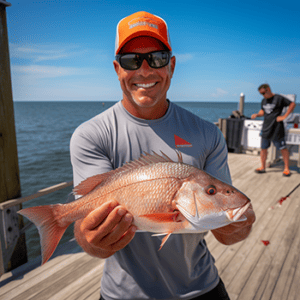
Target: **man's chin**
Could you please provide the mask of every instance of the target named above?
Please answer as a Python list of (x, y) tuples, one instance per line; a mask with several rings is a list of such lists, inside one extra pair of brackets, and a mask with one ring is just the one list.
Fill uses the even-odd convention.
[(133, 100), (136, 105), (143, 108), (150, 108), (155, 106), (158, 102), (159, 101), (155, 98), (142, 96), (143, 97), (133, 97)]

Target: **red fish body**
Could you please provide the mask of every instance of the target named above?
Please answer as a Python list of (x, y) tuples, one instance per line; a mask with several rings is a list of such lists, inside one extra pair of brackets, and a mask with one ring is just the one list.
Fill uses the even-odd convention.
[(227, 225), (232, 222), (240, 220), (242, 215), (250, 205), (250, 200), (243, 194), (233, 187), (211, 176), (198, 168), (182, 163), (182, 155), (178, 152), (178, 162), (174, 162), (165, 155), (151, 154), (144, 155), (138, 160), (130, 162), (119, 168), (103, 174), (93, 176), (85, 180), (74, 188), (74, 193), (83, 196), (76, 201), (66, 204), (59, 204), (22, 209), (19, 213), (27, 217), (38, 227), (41, 239), (43, 264), (50, 258), (67, 227), (77, 220), (84, 218), (92, 211), (107, 201), (114, 200), (123, 205), (134, 217), (134, 223), (140, 231), (147, 231), (166, 235), (162, 243), (161, 248), (171, 233), (183, 233), (202, 232)]

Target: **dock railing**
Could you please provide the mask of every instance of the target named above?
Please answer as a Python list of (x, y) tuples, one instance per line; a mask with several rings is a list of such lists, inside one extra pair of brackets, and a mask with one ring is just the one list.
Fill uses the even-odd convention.
[(10, 200), (0, 203), (0, 276), (8, 270), (8, 263), (10, 259), (16, 245), (18, 239), (25, 231), (31, 227), (31, 223), (24, 227), (20, 231), (19, 226), (19, 215), (16, 213), (19, 209), (19, 205), (26, 202), (60, 190), (69, 187), (73, 185), (73, 180), (68, 182), (64, 182), (39, 190), (38, 192), (31, 195)]

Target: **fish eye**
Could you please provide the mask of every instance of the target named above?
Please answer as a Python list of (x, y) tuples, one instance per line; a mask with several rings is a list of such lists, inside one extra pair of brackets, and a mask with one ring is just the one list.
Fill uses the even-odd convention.
[(217, 192), (217, 190), (215, 186), (213, 185), (211, 185), (207, 187), (206, 190), (207, 194), (212, 195), (216, 194)]

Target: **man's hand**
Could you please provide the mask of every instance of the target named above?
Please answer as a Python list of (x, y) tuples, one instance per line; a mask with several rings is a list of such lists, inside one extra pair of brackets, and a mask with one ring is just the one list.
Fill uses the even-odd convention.
[(106, 258), (112, 255), (117, 251), (123, 248), (133, 239), (136, 229), (135, 225), (132, 225), (133, 217), (125, 208), (121, 206), (115, 201), (111, 201), (104, 204), (92, 212), (85, 218), (76, 222), (74, 230), (75, 236), (78, 243), (85, 251), (91, 255), (103, 258)]
[(252, 206), (251, 204), (249, 207), (243, 215), (244, 216), (248, 219), (242, 222), (235, 222), (223, 227), (213, 230), (212, 231), (213, 234), (217, 240), (223, 244), (228, 245), (230, 245), (236, 243), (245, 239), (249, 235), (251, 231), (252, 225), (255, 221), (256, 218)]
[(285, 116), (278, 116), (276, 119), (277, 122), (280, 122), (285, 120)]

